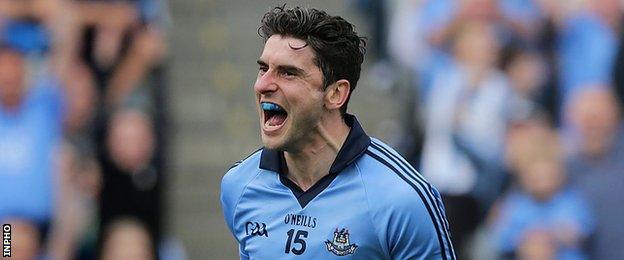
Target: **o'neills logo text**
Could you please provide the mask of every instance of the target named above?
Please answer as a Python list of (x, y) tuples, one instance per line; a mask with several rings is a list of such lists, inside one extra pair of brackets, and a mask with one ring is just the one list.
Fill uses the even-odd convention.
[(298, 226), (313, 228), (315, 228), (317, 224), (317, 218), (310, 217), (310, 216), (294, 214), (287, 214), (284, 219), (284, 223), (287, 224)]

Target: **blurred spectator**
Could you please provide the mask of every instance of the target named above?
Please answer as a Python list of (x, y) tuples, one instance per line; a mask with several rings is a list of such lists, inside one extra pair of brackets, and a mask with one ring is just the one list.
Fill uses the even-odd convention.
[(149, 234), (146, 228), (141, 222), (131, 218), (117, 218), (107, 226), (104, 232), (104, 242), (101, 257), (102, 260), (142, 260), (157, 259), (153, 253), (152, 242)]
[(590, 248), (591, 259), (624, 259), (624, 249), (621, 245), (621, 241), (624, 241), (624, 227), (621, 223), (624, 212), (622, 205), (624, 178), (624, 130), (618, 108), (617, 101), (612, 92), (607, 86), (588, 86), (574, 96), (570, 104), (571, 119), (573, 126), (580, 134), (580, 145), (568, 160), (568, 167), (572, 181), (587, 198), (597, 217), (597, 229)]
[[(104, 156), (102, 160), (102, 171), (105, 175), (100, 205), (100, 226), (102, 230), (120, 216), (130, 216), (146, 224), (152, 243), (158, 243), (160, 231), (160, 201), (159, 197), (160, 189), (158, 185), (159, 177), (153, 165), (155, 144), (155, 137), (152, 120), (144, 113), (134, 108), (126, 108), (115, 112), (112, 116), (107, 130)], [(149, 247), (155, 250), (158, 247), (154, 244)]]
[(41, 235), (45, 236), (50, 225), (55, 208), (55, 195), (59, 188), (57, 180), (59, 172), (54, 163), (54, 155), (60, 144), (62, 123), (62, 90), (56, 81), (51, 78), (28, 79), (26, 69), (26, 61), (22, 53), (3, 46), (0, 50), (0, 173), (2, 180), (0, 187), (0, 195), (8, 199), (0, 203), (0, 219), (12, 217), (28, 220), (42, 228)]
[(435, 76), (430, 96), (427, 98), (425, 122), (426, 127), (422, 171), (427, 177), (442, 193), (454, 243), (461, 255), (465, 243), (479, 223), (482, 215), (500, 192), (503, 180), (502, 167), (502, 153), (504, 136), (512, 108), (505, 101), (513, 95), (507, 83), (506, 77), (496, 68), (498, 43), (493, 27), (481, 21), (473, 21), (465, 24), (454, 39), (454, 64)]
[(593, 230), (594, 221), (588, 207), (580, 195), (567, 184), (562, 162), (563, 154), (556, 135), (554, 131), (535, 125), (530, 128), (525, 128), (522, 136), (526, 145), (520, 150), (516, 150), (514, 166), (517, 180), (519, 185), (503, 198), (493, 212), (490, 221), (495, 247), (501, 256), (510, 257), (514, 256), (520, 259), (582, 259), (586, 257), (583, 246)]

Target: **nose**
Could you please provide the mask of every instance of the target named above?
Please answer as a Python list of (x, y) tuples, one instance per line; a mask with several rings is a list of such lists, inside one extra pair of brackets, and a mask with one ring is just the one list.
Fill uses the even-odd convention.
[(269, 70), (263, 74), (259, 74), (255, 83), (254, 88), (255, 92), (259, 94), (265, 94), (269, 93), (274, 92), (277, 90), (278, 86), (275, 80), (275, 77), (271, 74), (274, 74)]

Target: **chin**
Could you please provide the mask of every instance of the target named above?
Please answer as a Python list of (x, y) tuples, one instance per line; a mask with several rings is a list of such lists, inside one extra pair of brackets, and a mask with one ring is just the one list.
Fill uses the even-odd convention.
[(289, 144), (292, 139), (288, 132), (286, 130), (286, 126), (282, 126), (282, 128), (275, 132), (268, 132), (268, 133), (261, 129), (260, 132), (262, 142), (264, 147), (272, 150), (276, 150), (285, 151), (289, 145)]
[(263, 134), (261, 138), (264, 147), (273, 150), (283, 150), (284, 144), (277, 139), (279, 138), (266, 136)]

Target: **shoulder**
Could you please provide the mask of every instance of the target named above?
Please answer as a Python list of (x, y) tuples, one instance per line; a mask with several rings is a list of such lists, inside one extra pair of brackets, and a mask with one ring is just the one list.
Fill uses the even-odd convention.
[(231, 232), (233, 228), (235, 217), (236, 206), (247, 186), (260, 172), (259, 167), (259, 163), (262, 149), (258, 149), (248, 157), (235, 163), (229, 169), (222, 179), (221, 184), (220, 199), (226, 223)]
[(260, 157), (263, 149), (261, 148), (256, 150), (252, 153), (243, 159), (236, 162), (231, 165), (222, 179), (222, 185), (226, 185), (232, 183), (238, 183), (247, 179), (253, 178), (253, 173), (258, 171), (259, 167)]
[(365, 154), (364, 158), (359, 161), (358, 165), (367, 194), (371, 202), (371, 210), (376, 211), (376, 210), (385, 211), (389, 209), (396, 213), (403, 214), (416, 215), (423, 219), (432, 219), (439, 222), (442, 216), (443, 208), (439, 192), (395, 150), (377, 139), (372, 138), (371, 143)]
[(245, 158), (241, 160), (236, 162), (230, 167), (226, 173), (222, 178), (221, 185), (221, 189), (222, 197), (228, 197), (232, 196), (236, 197), (241, 194), (244, 188), (259, 172), (259, 164), (260, 158), (262, 151), (262, 147)]
[(449, 235), (448, 224), (439, 192), (396, 151), (379, 140), (372, 138), (371, 143), (363, 158), (358, 163), (374, 223), (384, 223), (385, 228), (380, 231), (380, 236), (388, 245), (392, 255), (400, 259), (435, 255), (444, 259), (454, 255)]
[[(371, 137), (371, 143), (362, 159), (358, 162), (358, 166), (362, 172), (362, 177), (367, 187), (378, 190), (383, 190), (387, 196), (393, 196), (418, 195), (419, 192), (428, 192), (431, 186), (420, 173), (413, 168), (398, 152), (384, 143), (377, 139)], [(392, 189), (387, 188), (392, 187)]]

